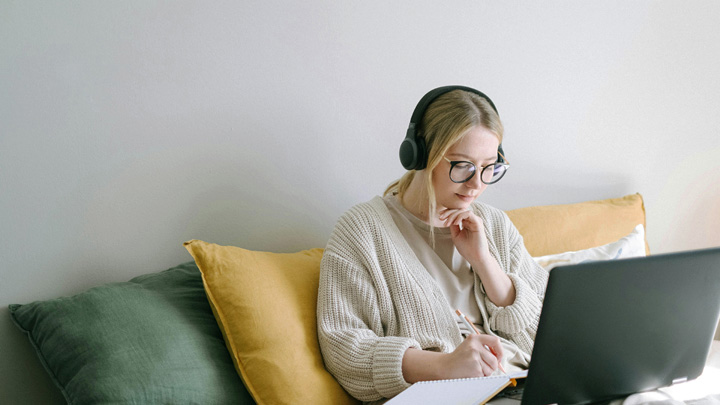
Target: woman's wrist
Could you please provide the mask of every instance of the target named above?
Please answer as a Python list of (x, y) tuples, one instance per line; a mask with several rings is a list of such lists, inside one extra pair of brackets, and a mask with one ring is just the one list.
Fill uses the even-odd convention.
[(480, 276), (488, 274), (494, 269), (502, 272), (497, 262), (493, 256), (488, 252), (487, 254), (479, 256), (479, 257), (473, 260), (468, 260), (469, 263), (474, 271)]
[(408, 348), (405, 352), (402, 361), (402, 372), (404, 380), (411, 384), (420, 381), (426, 381), (442, 379), (440, 373), (443, 368), (442, 362), (448, 354), (444, 353), (428, 351), (415, 348)]

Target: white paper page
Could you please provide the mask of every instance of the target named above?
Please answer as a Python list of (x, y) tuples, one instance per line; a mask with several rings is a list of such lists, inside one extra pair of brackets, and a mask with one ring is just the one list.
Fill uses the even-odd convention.
[[(509, 384), (509, 378), (505, 375), (476, 378), (430, 381), (416, 383), (386, 403), (390, 405), (416, 404), (425, 403), (440, 403), (450, 405), (469, 405), (482, 404), (498, 393)], [(512, 378), (521, 378), (520, 374)], [(514, 375), (523, 373), (512, 373)]]

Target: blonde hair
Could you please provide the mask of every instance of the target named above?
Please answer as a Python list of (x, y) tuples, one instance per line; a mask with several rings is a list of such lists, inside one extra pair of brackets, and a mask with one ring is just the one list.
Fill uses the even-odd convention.
[[(479, 125), (494, 133), (502, 143), (504, 129), (499, 116), (487, 100), (479, 95), (462, 90), (454, 90), (440, 96), (429, 105), (423, 117), (419, 136), (424, 138), (427, 150), (428, 160), (427, 165), (424, 171), (426, 188), (429, 204), (427, 213), (435, 213), (436, 205), (435, 191), (432, 183), (432, 172), (442, 160), (449, 148), (460, 140), (474, 127)], [(396, 192), (400, 201), (416, 175), (423, 171), (409, 170), (399, 179), (390, 184), (384, 192), (384, 196)]]

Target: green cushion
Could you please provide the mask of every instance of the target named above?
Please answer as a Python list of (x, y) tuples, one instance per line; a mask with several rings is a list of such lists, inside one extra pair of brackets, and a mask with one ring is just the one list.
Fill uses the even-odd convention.
[(172, 403), (223, 404), (254, 404), (236, 371), (206, 297), (200, 273), (193, 261), (161, 272), (140, 276), (129, 281), (102, 285), (73, 296), (21, 305), (9, 305), (11, 316), (18, 327), (27, 334), (41, 361), (70, 404), (105, 403), (167, 404)]

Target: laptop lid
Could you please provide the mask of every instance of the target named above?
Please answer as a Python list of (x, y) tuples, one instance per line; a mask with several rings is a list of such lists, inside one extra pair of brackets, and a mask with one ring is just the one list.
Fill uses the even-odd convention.
[(720, 315), (720, 248), (714, 248), (619, 260), (591, 262), (559, 267), (551, 270), (522, 400), (523, 405), (595, 402), (670, 385), (676, 382), (697, 378), (702, 372)]

